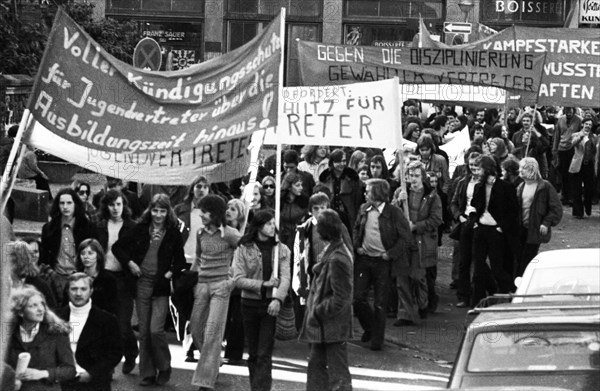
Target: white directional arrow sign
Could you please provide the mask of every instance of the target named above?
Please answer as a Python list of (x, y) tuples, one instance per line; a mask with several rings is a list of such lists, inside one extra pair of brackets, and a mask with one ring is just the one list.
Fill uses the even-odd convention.
[(472, 30), (472, 24), (470, 23), (452, 22), (444, 22), (444, 32), (447, 33), (456, 33), (471, 34)]

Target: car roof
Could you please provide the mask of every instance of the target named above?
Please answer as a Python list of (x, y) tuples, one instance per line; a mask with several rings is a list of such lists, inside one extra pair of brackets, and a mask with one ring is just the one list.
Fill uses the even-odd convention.
[(533, 260), (529, 263), (528, 268), (531, 267), (537, 268), (542, 267), (550, 267), (561, 266), (565, 267), (570, 266), (596, 266), (600, 265), (600, 248), (588, 248), (584, 249), (568, 249), (554, 250), (542, 252), (536, 255)]
[(559, 302), (532, 302), (501, 304), (495, 305), (486, 308), (482, 308), (475, 310), (480, 313), (469, 326), (470, 330), (483, 328), (487, 329), (497, 326), (510, 326), (517, 327), (526, 325), (561, 324), (579, 324), (600, 325), (600, 305), (596, 302), (577, 301)]

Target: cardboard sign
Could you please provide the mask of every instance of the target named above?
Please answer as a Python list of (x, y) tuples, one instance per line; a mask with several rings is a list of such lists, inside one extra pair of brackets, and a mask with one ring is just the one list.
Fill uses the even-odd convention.
[(265, 135), (265, 144), (292, 144), (379, 147), (391, 146), (396, 140), (397, 132), (401, 132), (399, 111), (402, 103), (399, 97), (399, 84), (393, 79), (382, 81), (341, 86), (311, 87), (287, 87), (283, 89), (282, 106), (277, 129), (268, 129)]
[(246, 45), (211, 61), (176, 72), (153, 72), (137, 69), (110, 56), (59, 8), (28, 106), (34, 119), (25, 131), (24, 142), (64, 159), (103, 174), (148, 183), (181, 185), (190, 183), (198, 174), (216, 169), (215, 165), (238, 163), (242, 166), (225, 170), (227, 174), (220, 181), (234, 178), (249, 165), (247, 149), (253, 132), (277, 124), (279, 69), (282, 57), (282, 45), (279, 16), (258, 36)]

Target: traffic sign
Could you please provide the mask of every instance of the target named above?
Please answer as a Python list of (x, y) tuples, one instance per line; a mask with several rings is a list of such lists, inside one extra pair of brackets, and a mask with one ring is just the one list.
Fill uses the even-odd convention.
[(444, 33), (456, 33), (471, 34), (472, 30), (472, 24), (470, 23), (454, 22), (444, 22)]
[(153, 38), (145, 37), (138, 42), (134, 50), (133, 63), (134, 67), (142, 69), (148, 69), (154, 71), (160, 70), (162, 59), (161, 47)]

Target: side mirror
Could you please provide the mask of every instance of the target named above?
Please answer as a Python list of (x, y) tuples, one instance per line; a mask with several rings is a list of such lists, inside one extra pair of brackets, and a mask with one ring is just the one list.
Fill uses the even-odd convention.
[(514, 285), (518, 288), (519, 288), (522, 282), (522, 277), (518, 276), (520, 277), (516, 277), (514, 281)]

